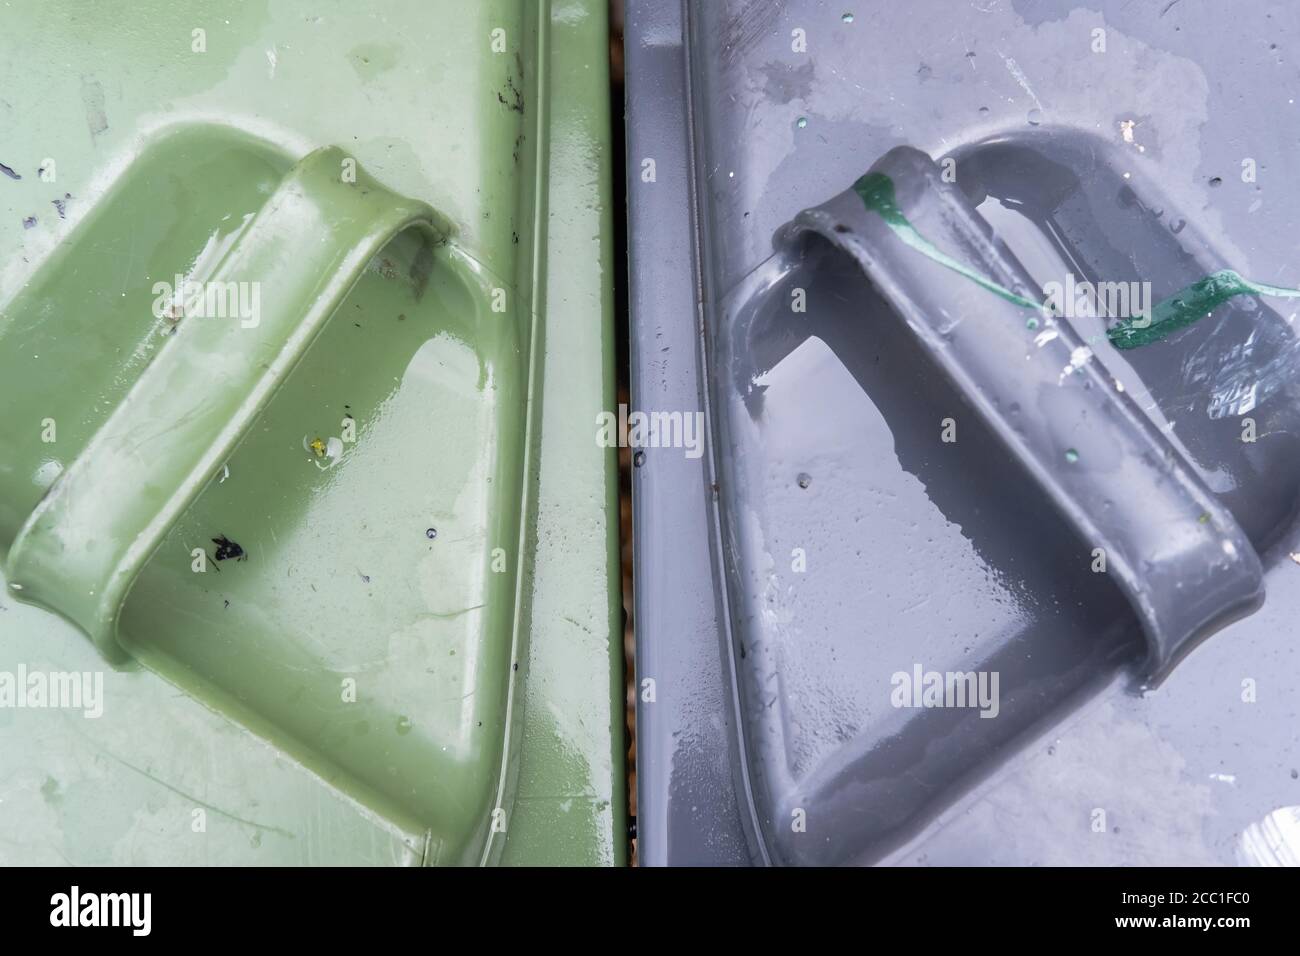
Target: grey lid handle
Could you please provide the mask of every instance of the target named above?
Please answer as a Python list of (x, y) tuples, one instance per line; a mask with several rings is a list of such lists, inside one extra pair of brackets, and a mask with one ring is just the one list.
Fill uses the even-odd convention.
[[(938, 366), (957, 383), (978, 413), (1091, 547), (1104, 550), (1107, 573), (1114, 575), (1142, 622), (1149, 651), (1143, 670), (1148, 682), (1157, 682), (1200, 639), (1258, 607), (1264, 592), (1259, 556), (1235, 519), (1066, 322), (1042, 310), (1040, 291), (957, 186), (943, 181), (940, 167), (921, 151), (900, 147), (883, 156), (853, 188), (797, 217), (777, 239), (791, 248), (814, 232), (851, 254)], [(1081, 562), (1080, 573), (1091, 573), (1090, 564)]]

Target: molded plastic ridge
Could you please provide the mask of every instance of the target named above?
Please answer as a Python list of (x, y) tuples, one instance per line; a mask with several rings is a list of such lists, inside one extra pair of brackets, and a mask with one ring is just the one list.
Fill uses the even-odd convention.
[[(1105, 552), (1107, 572), (1116, 578), (1143, 624), (1148, 650), (1143, 676), (1155, 683), (1202, 638), (1257, 607), (1264, 593), (1260, 556), (1232, 514), (1108, 372), (1067, 321), (1045, 315), (1035, 304), (1043, 299), (1032, 280), (958, 188), (942, 181), (939, 167), (923, 152), (902, 146), (887, 153), (871, 169), (894, 183), (894, 204), (886, 212), (871, 208), (853, 188), (798, 216), (777, 240), (796, 253), (802, 240), (814, 232), (852, 255), (938, 366), (956, 382), (984, 420), (1088, 544)], [(1091, 554), (1080, 558), (1080, 573), (1090, 573)]]
[(210, 481), (378, 252), (403, 230), (414, 227), (426, 233), (431, 244), (448, 238), (451, 226), (428, 205), (395, 195), (358, 169), (345, 180), (344, 152), (328, 146), (303, 157), (291, 170), (210, 276), (189, 277), (207, 283), (258, 283), (260, 308), (254, 324), (235, 317), (182, 317), (173, 335), (81, 454), (58, 479), (21, 528), (11, 548), (6, 571), (15, 597), (57, 612), (83, 629), (107, 659), (119, 665), (128, 658), (116, 634), (119, 610), (137, 575), (178, 519)]

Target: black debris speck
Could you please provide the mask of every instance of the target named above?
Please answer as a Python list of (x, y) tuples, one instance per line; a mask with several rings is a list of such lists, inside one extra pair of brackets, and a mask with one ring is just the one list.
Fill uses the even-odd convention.
[(247, 556), (243, 548), (237, 543), (222, 535), (210, 539), (217, 547), (214, 559), (221, 561), (229, 559), (246, 560)]

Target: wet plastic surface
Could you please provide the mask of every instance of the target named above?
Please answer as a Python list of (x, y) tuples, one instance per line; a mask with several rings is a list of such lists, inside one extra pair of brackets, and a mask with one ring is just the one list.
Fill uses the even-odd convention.
[[(1191, 5), (961, 3), (837, 9), (824, 4), (715, 2), (666, 11), (631, 5), (629, 89), (633, 258), (676, 234), (699, 267), (648, 268), (660, 295), (633, 296), (635, 402), (641, 409), (709, 407), (714, 468), (695, 478), (664, 449), (649, 450), (633, 491), (682, 500), (670, 531), (638, 538), (638, 637), (643, 670), (664, 685), (674, 659), (715, 656), (690, 682), (691, 708), (641, 703), (638, 739), (660, 762), (640, 771), (641, 849), (646, 862), (734, 862), (737, 843), (753, 862), (1260, 863), (1247, 836), (1300, 800), (1293, 682), (1300, 664), (1284, 623), (1294, 604), (1297, 478), (1289, 220), (1297, 211), (1285, 116), (1298, 87), (1287, 44), (1300, 36), (1296, 13), (1284, 4), (1258, 4), (1230, 24)], [(1081, 281), (1151, 282), (1157, 322), (1142, 344), (1097, 316), (1055, 316), (1014, 301), (1069, 273)], [(891, 697), (899, 673), (996, 673), (997, 710), (898, 707)], [(682, 564), (707, 548), (716, 610), (685, 629), (639, 611), (684, 584), (662, 557), (668, 547)], [(898, 207), (945, 265), (851, 188), (879, 159), (897, 187)], [(670, 117), (672, 72), (682, 78), (690, 136), (637, 137), (638, 126)], [(636, 148), (671, 172), (649, 185), (638, 176)], [(678, 156), (693, 217), (673, 210)], [(703, 302), (698, 324), (669, 302), (680, 292)], [(714, 516), (711, 532), (686, 531), (692, 506)], [(901, 145), (919, 150), (923, 166), (882, 157)], [(702, 793), (730, 812), (701, 823)], [(1089, 567), (1098, 546), (1116, 560), (1104, 575)], [(1228, 269), (1250, 282), (1200, 284)], [(1142, 674), (1165, 677), (1157, 689), (1135, 693)], [(1247, 415), (1262, 438), (1242, 442)], [(709, 845), (687, 839), (711, 827)]]

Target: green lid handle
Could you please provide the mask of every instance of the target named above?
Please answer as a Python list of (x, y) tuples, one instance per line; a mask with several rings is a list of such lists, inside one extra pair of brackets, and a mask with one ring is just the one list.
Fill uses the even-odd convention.
[(187, 315), (126, 396), (25, 521), (10, 550), (6, 571), (14, 597), (59, 613), (82, 628), (108, 660), (120, 664), (128, 658), (116, 634), (119, 610), (135, 579), (174, 524), (214, 476), (377, 253), (404, 229), (417, 228), (431, 245), (447, 239), (450, 225), (426, 204), (398, 196), (364, 174), (336, 147), (314, 150), (293, 167), (201, 287), (221, 295), (243, 295), (242, 304), (254, 306), (231, 317)]

